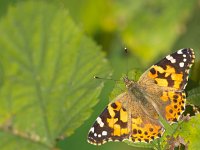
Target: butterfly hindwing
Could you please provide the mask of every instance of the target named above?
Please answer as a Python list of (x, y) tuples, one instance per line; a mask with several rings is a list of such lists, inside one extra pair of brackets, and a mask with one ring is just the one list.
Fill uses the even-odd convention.
[(105, 143), (109, 141), (119, 141), (128, 140), (132, 142), (143, 142), (148, 143), (154, 139), (161, 137), (164, 131), (164, 129), (162, 125), (159, 121), (156, 113), (156, 117), (154, 118), (150, 118), (149, 116), (154, 116), (154, 114), (152, 115), (152, 111), (149, 111), (149, 114), (146, 114), (141, 107), (143, 107), (139, 104), (138, 106), (136, 101), (132, 100), (129, 94), (125, 92), (116, 98), (116, 100), (108, 105), (96, 120), (92, 127), (91, 128), (88, 134), (88, 142), (95, 145), (100, 145)]
[[(162, 92), (166, 94), (163, 95), (167, 95), (166, 96), (168, 104), (164, 105), (165, 106), (164, 108), (164, 112), (163, 117), (171, 124), (178, 121), (182, 113), (184, 112), (185, 108), (186, 100), (186, 96), (184, 92), (176, 92), (172, 91), (168, 91), (166, 92)], [(161, 100), (163, 100), (166, 98), (162, 97), (161, 96)]]
[[(153, 140), (161, 137), (164, 132), (164, 128), (162, 124), (160, 123), (157, 112), (155, 110), (151, 104), (147, 102), (147, 103), (142, 105), (142, 104), (137, 102), (136, 100), (133, 100), (128, 103), (131, 105), (129, 112), (131, 114), (131, 118), (129, 123), (131, 124), (131, 131), (129, 140), (133, 142), (143, 142), (148, 143)], [(148, 107), (149, 109), (149, 110), (147, 109)], [(144, 111), (147, 110), (149, 111)]]

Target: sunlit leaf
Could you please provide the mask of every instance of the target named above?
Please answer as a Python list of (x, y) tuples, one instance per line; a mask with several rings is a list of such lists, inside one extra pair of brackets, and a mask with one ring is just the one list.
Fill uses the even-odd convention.
[(187, 122), (183, 122), (179, 129), (178, 129), (176, 134), (178, 137), (178, 135), (184, 139), (184, 141), (188, 143), (188, 149), (191, 150), (198, 150), (198, 149), (200, 146), (199, 140), (200, 138), (200, 132), (199, 134), (200, 128), (200, 114), (197, 114), (197, 115), (193, 117)]
[(15, 6), (10, 6), (8, 13), (5, 17), (1, 19), (0, 26), (0, 48), (1, 52), (0, 57), (0, 111), (0, 137), (1, 135), (0, 145), (1, 149), (41, 149), (52, 149), (56, 144), (55, 140), (61, 136), (70, 136), (74, 131), (78, 127), (88, 118), (91, 112), (91, 107), (97, 103), (97, 98), (103, 85), (93, 80), (94, 75), (99, 73), (106, 75), (109, 69), (103, 54), (98, 47), (77, 28), (69, 16), (67, 12), (56, 6), (50, 3), (40, 2), (32, 1), (34, 2), (23, 2), (19, 3)]

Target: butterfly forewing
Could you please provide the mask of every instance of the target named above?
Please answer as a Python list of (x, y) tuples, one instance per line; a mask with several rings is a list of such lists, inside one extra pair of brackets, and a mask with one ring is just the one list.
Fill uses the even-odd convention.
[(167, 56), (163, 59), (151, 67), (148, 73), (148, 75), (149, 77), (154, 79), (156, 84), (160, 85), (158, 86), (171, 87), (178, 90), (183, 90), (187, 84), (189, 72), (191, 67), (194, 62), (195, 55), (194, 54), (193, 50), (189, 48), (185, 49), (178, 50), (178, 51)]
[(126, 93), (124, 93), (117, 97), (115, 101), (110, 103), (104, 110), (96, 120), (92, 127), (91, 128), (88, 134), (88, 142), (95, 145), (100, 145), (105, 143), (108, 141), (121, 141), (128, 138), (128, 134), (129, 132), (127, 126), (127, 119), (128, 121), (127, 110), (123, 107), (125, 106), (126, 108), (126, 104), (127, 98), (128, 98)]

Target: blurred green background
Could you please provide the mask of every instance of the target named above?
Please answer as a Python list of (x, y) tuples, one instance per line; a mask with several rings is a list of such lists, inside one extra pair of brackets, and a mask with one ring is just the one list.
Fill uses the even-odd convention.
[[(167, 1), (159, 0), (88, 0), (0, 0), (0, 71), (1, 76), (0, 79), (2, 111), (0, 113), (1, 132), (0, 138), (6, 138), (0, 145), (5, 149), (28, 149), (32, 147), (35, 149), (52, 149), (55, 145), (61, 149), (70, 149), (74, 150), (79, 149), (123, 150), (135, 149), (124, 143), (115, 143), (111, 142), (99, 147), (96, 147), (87, 143), (87, 133), (96, 118), (108, 103), (110, 94), (114, 87), (115, 82), (109, 81), (95, 80), (91, 78), (95, 75), (105, 78), (119, 79), (128, 70), (135, 70), (142, 72), (163, 57), (181, 48), (193, 48), (197, 58), (187, 90), (199, 87), (200, 75), (199, 59), (200, 57), (200, 0), (194, 0), (190, 1), (186, 0)], [(128, 58), (124, 53), (124, 47), (127, 47), (129, 51)], [(27, 140), (34, 141), (38, 144), (35, 148), (33, 143), (26, 142)], [(21, 98), (22, 96), (25, 101), (17, 103)], [(22, 115), (20, 112), (27, 113), (27, 116)], [(34, 100), (40, 98), (40, 103)], [(30, 122), (36, 123), (30, 127)], [(59, 142), (54, 142), (57, 137)], [(24, 142), (23, 147), (19, 144)]]

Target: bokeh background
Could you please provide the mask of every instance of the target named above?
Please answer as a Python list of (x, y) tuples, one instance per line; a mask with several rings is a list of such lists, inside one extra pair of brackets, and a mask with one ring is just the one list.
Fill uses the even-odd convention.
[[(8, 93), (8, 88), (6, 88), (7, 76), (13, 76), (17, 78), (21, 73), (15, 73), (20, 67), (15, 66), (11, 73), (7, 73), (13, 66), (8, 63), (15, 58), (26, 58), (25, 65), (29, 58), (24, 52), (15, 47), (23, 45), (29, 40), (31, 35), (35, 35), (33, 45), (29, 45), (34, 55), (36, 67), (38, 61), (43, 61), (36, 49), (40, 47), (34, 46), (43, 42), (40, 41), (51, 40), (55, 42), (50, 51), (49, 48), (45, 53), (50, 59), (57, 55), (56, 52), (59, 48), (56, 43), (53, 38), (48, 38), (53, 36), (56, 38), (61, 34), (54, 34), (47, 30), (48, 26), (54, 25), (51, 31), (62, 31), (63, 37), (57, 40), (58, 44), (66, 35), (69, 42), (73, 41), (78, 36), (87, 38), (86, 42), (72, 44), (69, 48), (61, 47), (64, 49), (62, 55), (66, 55), (73, 50), (74, 54), (64, 59), (70, 60), (65, 63), (67, 69), (69, 63), (73, 65), (73, 60), (77, 58), (88, 62), (90, 66), (94, 68), (104, 62), (99, 70), (87, 70), (86, 74), (76, 78), (80, 74), (84, 71), (78, 64), (74, 70), (74, 78), (68, 78), (67, 73), (74, 69), (66, 70), (66, 81), (72, 81), (77, 80), (76, 84), (87, 79), (87, 83), (84, 88), (101, 87), (95, 95), (92, 94), (92, 90), (86, 93), (81, 96), (80, 105), (89, 97), (94, 100), (86, 107), (81, 108), (81, 112), (77, 113), (75, 119), (75, 124), (70, 126), (68, 131), (67, 125), (63, 130), (64, 137), (58, 140), (55, 145), (61, 149), (70, 149), (74, 150), (78, 149), (91, 150), (95, 149), (104, 150), (129, 150), (138, 149), (123, 143), (115, 143), (111, 142), (99, 147), (96, 147), (87, 143), (87, 133), (96, 118), (108, 103), (110, 94), (113, 89), (116, 82), (104, 80), (95, 80), (91, 77), (95, 75), (106, 78), (120, 79), (123, 73), (132, 70), (140, 72), (139, 74), (163, 57), (181, 48), (193, 48), (199, 61), (200, 56), (200, 0), (194, 0), (190, 1), (186, 0), (167, 1), (161, 0), (86, 0), (37, 0), (33, 1), (27, 0), (0, 0), (0, 38), (0, 50), (2, 54), (0, 54), (1, 62), (1, 75), (4, 71), (5, 78), (1, 79), (1, 94)], [(199, 62), (197, 61), (193, 69), (190, 83), (186, 90), (199, 86), (200, 74)], [(70, 103), (65, 105), (67, 109), (77, 109), (76, 103)], [(41, 20), (34, 20), (34, 16), (45, 14)], [(39, 69), (38, 74), (45, 78), (48, 73), (43, 72)], [(23, 24), (22, 30), (15, 33), (15, 28), (20, 27), (21, 23)], [(63, 118), (71, 116), (70, 112), (62, 114)], [(55, 101), (54, 95), (43, 95)], [(124, 47), (128, 47), (128, 57), (124, 52)], [(43, 38), (37, 38), (41, 34), (48, 32)], [(47, 62), (46, 67), (51, 69), (51, 64)], [(10, 86), (15, 85), (13, 81), (7, 83)], [(26, 84), (18, 83), (22, 86), (26, 89)], [(76, 92), (72, 93), (72, 99), (76, 96)], [(88, 85), (89, 81), (94, 84), (92, 87)], [(62, 78), (65, 78), (65, 72), (62, 72)], [(1, 124), (6, 125), (2, 118)], [(25, 40), (19, 40), (23, 35)], [(57, 83), (55, 86), (55, 90), (59, 87)], [(70, 29), (66, 22), (70, 22)], [(44, 83), (48, 83), (48, 76)], [(4, 117), (6, 113), (2, 112), (2, 116)], [(2, 133), (0, 138), (6, 136)], [(6, 148), (6, 142), (2, 144)], [(8, 137), (7, 144), (10, 144)], [(56, 61), (52, 59), (52, 64)], [(57, 112), (58, 110), (61, 105), (58, 105)], [(88, 113), (84, 113), (86, 108)], [(39, 11), (36, 9), (39, 5)], [(98, 59), (98, 62), (92, 62)], [(38, 62), (38, 68), (41, 66)], [(89, 57), (92, 53), (94, 56)], [(68, 101), (67, 95), (65, 100)], [(46, 106), (49, 104), (45, 101)], [(56, 99), (58, 103), (60, 99)], [(61, 122), (65, 122), (64, 118)], [(104, 81), (104, 86), (101, 85)], [(17, 127), (20, 126), (17, 122)], [(36, 26), (38, 30), (35, 31)], [(69, 89), (63, 88), (67, 91)], [(81, 115), (82, 111), (84, 115)]]

